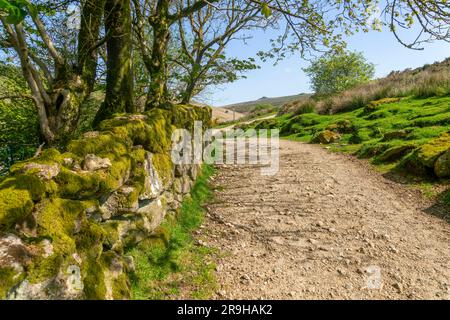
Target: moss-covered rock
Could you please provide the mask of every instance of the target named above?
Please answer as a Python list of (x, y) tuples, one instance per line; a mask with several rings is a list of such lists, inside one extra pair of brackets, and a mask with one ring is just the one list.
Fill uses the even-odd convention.
[(369, 114), (379, 109), (378, 108), (378, 107), (385, 104), (395, 103), (400, 102), (401, 98), (383, 98), (383, 99), (372, 101), (364, 108), (364, 114)]
[(7, 294), (7, 293), (11, 287), (17, 283), (16, 277), (17, 275), (17, 271), (12, 267), (1, 267), (0, 265), (0, 299), (5, 299)]
[(386, 132), (383, 137), (383, 141), (389, 141), (397, 139), (403, 139), (407, 138), (410, 133), (410, 131), (406, 130), (398, 130), (394, 131)]
[(450, 147), (446, 152), (439, 157), (435, 163), (434, 170), (435, 173), (437, 177), (442, 178), (450, 178)]
[(374, 157), (380, 155), (390, 148), (391, 148), (391, 145), (387, 143), (383, 143), (372, 142), (368, 143), (365, 143), (360, 149), (357, 153), (358, 158), (369, 158)]
[(336, 132), (342, 134), (348, 134), (355, 133), (356, 129), (355, 125), (349, 120), (345, 119), (344, 120), (340, 120), (334, 123), (327, 126), (326, 130), (328, 130)]
[(429, 168), (433, 168), (436, 161), (440, 156), (450, 148), (450, 133), (444, 133), (439, 137), (422, 146), (418, 151), (417, 155), (417, 159), (425, 166)]
[(28, 190), (24, 189), (7, 188), (0, 190), (0, 230), (9, 228), (14, 226), (18, 222), (26, 218), (33, 211), (34, 205), (30, 192)]
[(391, 162), (399, 160), (404, 156), (416, 148), (414, 145), (398, 145), (400, 146), (395, 146), (390, 148), (385, 151), (380, 155), (373, 160), (376, 162)]
[(320, 132), (313, 137), (311, 141), (313, 143), (328, 144), (333, 143), (339, 141), (341, 137), (340, 134), (329, 130), (325, 130), (321, 132)]

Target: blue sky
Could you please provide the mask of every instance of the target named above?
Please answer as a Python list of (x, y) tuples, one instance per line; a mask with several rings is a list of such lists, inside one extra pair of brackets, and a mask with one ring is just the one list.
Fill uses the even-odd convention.
[[(307, 66), (308, 62), (295, 55), (273, 66), (273, 61), (264, 63), (257, 61), (261, 68), (246, 74), (247, 78), (233, 83), (210, 89), (204, 97), (205, 102), (215, 106), (221, 106), (242, 101), (255, 100), (264, 96), (271, 97), (290, 95), (311, 91), (308, 79), (301, 69)], [(376, 77), (383, 77), (393, 70), (402, 70), (408, 68), (414, 68), (450, 57), (450, 44), (445, 42), (436, 42), (424, 45), (426, 50), (420, 51), (407, 49), (397, 42), (393, 35), (389, 31), (378, 32), (374, 31), (364, 34), (357, 34), (347, 38), (348, 49), (362, 52), (366, 58), (376, 66)], [(269, 40), (272, 34), (259, 31), (245, 44), (241, 42), (235, 42), (230, 45), (227, 54), (241, 58), (255, 57), (258, 51), (269, 47)]]

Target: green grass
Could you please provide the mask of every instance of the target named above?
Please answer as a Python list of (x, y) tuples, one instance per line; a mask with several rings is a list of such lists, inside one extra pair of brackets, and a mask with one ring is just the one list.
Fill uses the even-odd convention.
[(448, 204), (449, 206), (450, 204), (450, 191), (449, 189), (445, 195), (444, 196), (444, 200), (443, 198), (444, 203)]
[(135, 272), (131, 275), (132, 291), (132, 299), (175, 299), (181, 297), (189, 299), (207, 299), (216, 289), (214, 273), (215, 267), (212, 257), (216, 254), (215, 250), (208, 247), (195, 245), (192, 234), (203, 222), (204, 214), (203, 206), (212, 196), (212, 192), (209, 186), (208, 179), (214, 172), (213, 167), (204, 165), (202, 173), (195, 184), (191, 192), (191, 196), (184, 201), (177, 217), (173, 218), (168, 217), (158, 229), (155, 236), (139, 244), (127, 253), (134, 258), (135, 266)]
[[(450, 130), (450, 97), (434, 97), (421, 99), (410, 97), (402, 99), (400, 102), (396, 102), (378, 105), (374, 110), (367, 110), (363, 108), (331, 115), (322, 115), (314, 113), (308, 113), (296, 115), (286, 115), (273, 120), (267, 124), (262, 121), (254, 123), (250, 126), (257, 129), (265, 126), (269, 129), (275, 126), (280, 128), (282, 136), (288, 139), (309, 142), (318, 133), (326, 129), (335, 130), (336, 126), (343, 123), (347, 124), (345, 132), (341, 132), (342, 136), (340, 142), (332, 145), (330, 150), (357, 154), (363, 158), (371, 158), (380, 165), (384, 163), (377, 156), (392, 148), (404, 146), (418, 147)], [(383, 139), (384, 134), (403, 130), (407, 132), (407, 136), (394, 139)]]

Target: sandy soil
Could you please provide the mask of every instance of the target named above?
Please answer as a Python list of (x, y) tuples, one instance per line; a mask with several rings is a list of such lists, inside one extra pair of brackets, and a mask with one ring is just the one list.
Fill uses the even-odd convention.
[(450, 299), (450, 224), (432, 214), (437, 208), (432, 208), (415, 191), (409, 190), (385, 178), (357, 160), (348, 156), (331, 153), (319, 146), (281, 140), (280, 170), (276, 176), (260, 176), (260, 168), (252, 166), (222, 166), (213, 181), (216, 191), (215, 200), (208, 207), (208, 216), (199, 239), (199, 244), (219, 248), (223, 255), (217, 263), (217, 276), (220, 287), (215, 298), (224, 299)]

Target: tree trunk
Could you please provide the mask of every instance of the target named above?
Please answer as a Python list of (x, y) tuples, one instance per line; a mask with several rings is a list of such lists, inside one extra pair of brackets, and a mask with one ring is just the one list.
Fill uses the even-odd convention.
[(84, 0), (82, 3), (81, 22), (80, 26), (81, 26), (78, 36), (78, 57), (77, 74), (79, 74), (86, 87), (87, 92), (93, 92), (96, 77), (96, 73), (98, 61), (98, 48), (99, 34), (105, 2), (105, 0)]
[(146, 105), (146, 109), (149, 109), (160, 106), (166, 102), (167, 98), (167, 75), (168, 71), (167, 62), (167, 53), (170, 36), (170, 26), (172, 22), (169, 17), (169, 1), (165, 0), (159, 0), (157, 6), (155, 14), (151, 20), (151, 24), (153, 28), (153, 39), (151, 63), (149, 73), (150, 73), (151, 81), (149, 88), (148, 97)]
[(131, 13), (130, 0), (106, 0), (105, 9), (105, 32), (108, 36), (107, 45), (107, 66), (106, 93), (105, 100), (100, 109), (94, 122), (97, 124), (102, 120), (111, 117), (114, 113), (135, 112), (135, 107), (133, 101), (132, 45), (132, 36)]
[(94, 47), (98, 40), (99, 29), (101, 22), (103, 6), (98, 7), (99, 1), (87, 0), (82, 2), (82, 23), (80, 27), (78, 42), (78, 61), (80, 65), (73, 68), (68, 62), (58, 51), (47, 32), (46, 27), (37, 15), (32, 18), (44, 45), (54, 62), (54, 71), (53, 75), (43, 62), (29, 50), (27, 40), (27, 31), (21, 24), (13, 26), (4, 19), (0, 17), (2, 23), (8, 36), (8, 39), (19, 56), (23, 74), (29, 86), (36, 108), (39, 120), (42, 137), (48, 145), (60, 145), (70, 138), (77, 126), (80, 112), (80, 106), (89, 95), (93, 88), (96, 76), (97, 58), (97, 51)]

